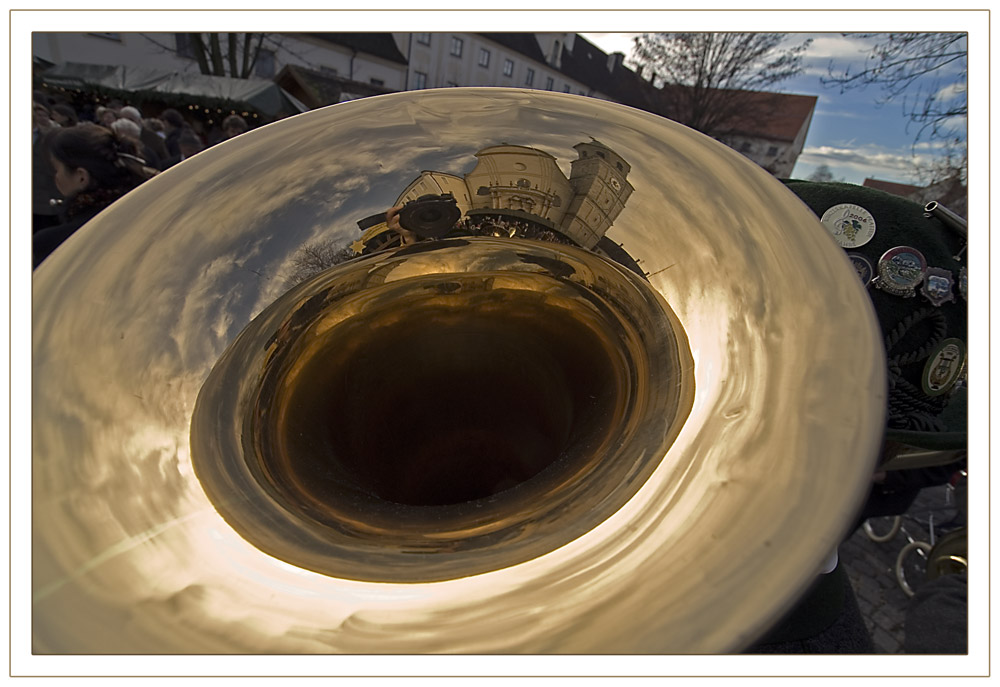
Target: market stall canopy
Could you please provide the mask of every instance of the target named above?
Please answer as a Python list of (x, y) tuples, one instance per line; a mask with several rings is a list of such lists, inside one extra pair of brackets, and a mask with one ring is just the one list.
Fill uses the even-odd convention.
[(308, 111), (308, 107), (286, 91), (271, 81), (259, 79), (241, 79), (126, 65), (102, 65), (67, 62), (53, 66), (40, 76), (46, 85), (137, 94), (178, 95), (246, 105), (267, 116), (286, 116)]

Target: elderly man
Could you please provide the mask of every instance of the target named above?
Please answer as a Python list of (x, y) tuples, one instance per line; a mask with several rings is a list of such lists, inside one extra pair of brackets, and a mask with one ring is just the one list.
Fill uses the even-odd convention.
[(142, 144), (150, 149), (154, 154), (157, 160), (163, 160), (167, 158), (167, 152), (164, 140), (153, 131), (144, 126), (142, 115), (138, 109), (132, 106), (126, 106), (121, 108), (119, 115), (123, 118), (131, 121), (139, 126), (140, 132), (138, 137)]

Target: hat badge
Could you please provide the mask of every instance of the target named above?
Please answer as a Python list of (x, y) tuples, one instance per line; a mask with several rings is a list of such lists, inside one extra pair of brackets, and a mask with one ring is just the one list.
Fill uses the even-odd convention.
[(932, 267), (926, 270), (923, 285), (920, 290), (923, 296), (927, 298), (933, 305), (940, 307), (943, 303), (955, 300), (952, 289), (953, 283), (952, 273), (947, 269)]
[(924, 278), (927, 268), (926, 260), (920, 250), (907, 246), (897, 246), (885, 252), (879, 260), (877, 269), (878, 273), (875, 283), (878, 288), (894, 295), (905, 297), (913, 297), (916, 293), (916, 287), (920, 285)]

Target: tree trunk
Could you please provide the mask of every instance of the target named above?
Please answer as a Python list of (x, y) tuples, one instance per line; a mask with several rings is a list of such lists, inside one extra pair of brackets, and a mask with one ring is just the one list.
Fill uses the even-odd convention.
[(202, 37), (200, 33), (190, 33), (189, 35), (193, 49), (194, 54), (200, 70), (202, 74), (208, 75), (212, 73), (207, 60), (206, 49)]
[(237, 69), (237, 35), (231, 32), (227, 34), (228, 42), (228, 46), (229, 72), (232, 77), (236, 77), (239, 73)]
[(215, 76), (225, 76), (225, 70), (222, 57), (219, 37), (218, 33), (211, 33), (209, 37), (210, 43), (213, 72)]
[(244, 36), (243, 44), (242, 67), (240, 73), (241, 78), (248, 78), (250, 74), (251, 64), (251, 42), (253, 34), (247, 32)]

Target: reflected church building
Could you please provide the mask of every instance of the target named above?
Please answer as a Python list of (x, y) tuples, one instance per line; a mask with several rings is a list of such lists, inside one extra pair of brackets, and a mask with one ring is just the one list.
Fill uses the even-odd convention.
[[(423, 171), (400, 195), (394, 205), (401, 206), (426, 196), (449, 194), (453, 197), (462, 217), (450, 235), (490, 235), (546, 240), (572, 244), (606, 255), (642, 274), (631, 258), (605, 235), (623, 209), (634, 189), (627, 178), (631, 168), (627, 161), (596, 139), (574, 145), (578, 157), (571, 162), (570, 177), (566, 177), (551, 154), (535, 148), (504, 143), (482, 149), (475, 154), (477, 162), (474, 168), (463, 176), (435, 171)], [(368, 229), (354, 246), (357, 253), (368, 253), (396, 244), (398, 237), (384, 222)]]

